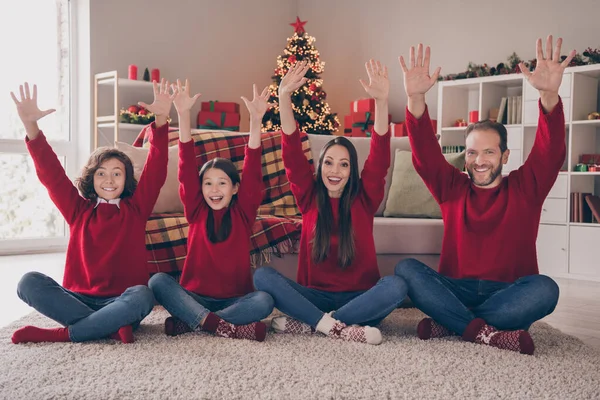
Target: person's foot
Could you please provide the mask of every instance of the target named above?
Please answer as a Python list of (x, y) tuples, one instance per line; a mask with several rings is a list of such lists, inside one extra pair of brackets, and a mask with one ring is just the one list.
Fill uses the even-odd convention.
[(71, 342), (68, 331), (68, 328), (57, 328), (47, 329), (30, 326), (26, 326), (14, 332), (11, 339), (14, 344), (30, 342), (32, 343), (47, 342)]
[(463, 339), (472, 342), (492, 346), (501, 349), (516, 351), (524, 354), (533, 355), (535, 347), (533, 341), (529, 333), (524, 330), (502, 331), (488, 324), (481, 318), (477, 318), (470, 322), (463, 334)]
[(332, 338), (362, 343), (377, 345), (382, 342), (382, 337), (381, 332), (376, 327), (353, 325), (349, 326), (340, 321), (333, 318), (330, 313), (324, 315), (317, 325), (316, 330)]
[(165, 330), (165, 334), (169, 336), (175, 336), (194, 331), (191, 327), (181, 320), (175, 317), (171, 316), (166, 319), (164, 326)]
[(305, 334), (311, 334), (315, 332), (315, 331), (311, 326), (307, 324), (290, 317), (284, 316), (274, 317), (271, 322), (271, 326), (275, 332), (280, 333)]
[(430, 318), (423, 318), (419, 323), (417, 328), (417, 332), (419, 339), (426, 340), (434, 338), (439, 338), (443, 337), (457, 335), (445, 327), (439, 324)]
[(133, 329), (131, 325), (127, 325), (122, 327), (116, 332), (109, 336), (115, 340), (119, 340), (123, 343), (125, 344), (132, 343), (134, 342)]
[(261, 342), (265, 340), (267, 328), (263, 322), (255, 322), (245, 325), (238, 325), (232, 324), (222, 319), (211, 311), (207, 316), (202, 326), (203, 330), (213, 333), (219, 336), (228, 338), (253, 340)]

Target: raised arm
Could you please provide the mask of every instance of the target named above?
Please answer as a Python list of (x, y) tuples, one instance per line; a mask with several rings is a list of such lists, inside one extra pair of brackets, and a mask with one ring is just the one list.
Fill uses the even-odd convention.
[(37, 107), (37, 86), (33, 85), (33, 96), (30, 92), (29, 83), (24, 84), (20, 86), (20, 101), (12, 91), (11, 96), (17, 107), (18, 114), (25, 128), (27, 147), (33, 159), (37, 175), (41, 182), (47, 189), (52, 200), (63, 216), (68, 224), (71, 224), (79, 213), (80, 209), (88, 203), (81, 197), (72, 182), (67, 176), (58, 158), (39, 129), (37, 121), (47, 115), (53, 113), (54, 109), (42, 111)]
[(314, 187), (315, 183), (313, 171), (303, 152), (300, 138), (300, 134), (294, 117), (291, 98), (292, 93), (306, 83), (307, 79), (304, 76), (308, 69), (308, 65), (304, 60), (293, 65), (283, 78), (279, 86), (279, 107), (282, 129), (283, 133), (282, 138), (282, 156), (291, 189), (296, 199), (297, 204), (301, 212), (307, 210), (314, 198)]
[(179, 163), (178, 176), (180, 184), (179, 191), (180, 197), (184, 206), (184, 214), (188, 222), (193, 222), (198, 215), (200, 210), (206, 206), (202, 193), (202, 189), (198, 174), (198, 169), (195, 157), (194, 145), (191, 134), (191, 109), (201, 94), (190, 96), (190, 85), (187, 78), (183, 87), (181, 81), (177, 79), (177, 85), (175, 89), (175, 96), (173, 102), (178, 114), (179, 125), (179, 154), (180, 158)]
[(368, 84), (361, 79), (360, 83), (368, 94), (375, 99), (375, 109), (374, 134), (371, 139), (369, 156), (366, 161), (361, 174), (361, 191), (360, 195), (369, 210), (374, 214), (377, 210), (384, 196), (385, 182), (385, 177), (390, 165), (390, 139), (388, 117), (389, 81), (387, 67), (381, 65), (380, 61), (375, 61), (371, 59), (365, 66), (369, 79)]
[(160, 85), (156, 82), (153, 83), (154, 93), (154, 99), (153, 103), (149, 105), (142, 102), (138, 103), (156, 115), (155, 120), (151, 125), (150, 146), (149, 154), (140, 177), (138, 184), (132, 198), (132, 203), (138, 207), (140, 214), (144, 217), (149, 217), (156, 202), (167, 175), (168, 153), (168, 126), (167, 119), (173, 102), (174, 94), (169, 94), (169, 82), (162, 78)]
[(440, 72), (440, 66), (436, 69), (433, 75), (429, 75), (430, 61), (430, 49), (428, 45), (423, 55), (423, 45), (419, 43), (416, 58), (414, 46), (410, 48), (409, 69), (403, 57), (399, 57), (404, 76), (404, 83), (408, 101), (406, 113), (406, 121), (409, 138), (411, 145), (413, 165), (438, 203), (443, 203), (457, 181), (469, 179), (465, 175), (449, 164), (442, 154), (440, 146), (435, 136), (428, 113), (425, 101), (425, 95), (436, 82)]
[(262, 201), (264, 185), (263, 181), (261, 160), (262, 154), (261, 131), (262, 119), (268, 108), (274, 106), (268, 100), (269, 96), (268, 87), (265, 87), (260, 95), (258, 94), (255, 83), (253, 86), (253, 100), (249, 101), (245, 96), (241, 97), (249, 111), (250, 117), (250, 130), (249, 141), (246, 149), (242, 174), (242, 178), (238, 194), (239, 204), (251, 226), (256, 217), (257, 211)]
[(569, 64), (577, 51), (572, 50), (565, 60), (561, 62), (561, 53), (562, 39), (559, 38), (553, 51), (553, 39), (551, 34), (546, 41), (546, 57), (544, 57), (541, 38), (536, 41), (536, 54), (537, 60), (535, 70), (531, 73), (523, 63), (519, 64), (520, 69), (531, 85), (539, 91), (540, 95), (539, 105), (540, 109), (537, 132), (532, 151), (522, 167), (517, 171), (517, 175), (522, 182), (521, 186), (523, 191), (543, 202), (553, 185), (566, 156), (565, 131), (565, 121), (563, 109), (558, 93), (565, 69)]

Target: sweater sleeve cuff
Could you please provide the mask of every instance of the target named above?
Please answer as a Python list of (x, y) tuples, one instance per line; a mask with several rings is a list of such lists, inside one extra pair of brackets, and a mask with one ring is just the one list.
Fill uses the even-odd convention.
[(48, 142), (45, 136), (41, 130), (40, 130), (37, 137), (36, 138), (32, 140), (26, 134), (25, 138), (25, 142), (28, 148), (31, 149), (38, 148)]
[(296, 125), (296, 129), (293, 133), (289, 134), (284, 133), (283, 130), (281, 131), (282, 137), (282, 144), (284, 143), (287, 145), (291, 145), (299, 143), (301, 143), (300, 137), (300, 133), (298, 125)]
[(564, 120), (564, 108), (562, 99), (559, 95), (559, 101), (550, 112), (546, 113), (543, 108), (541, 101), (541, 97), (538, 101), (538, 105), (540, 117), (545, 118), (548, 122), (552, 121), (556, 121), (561, 118)]

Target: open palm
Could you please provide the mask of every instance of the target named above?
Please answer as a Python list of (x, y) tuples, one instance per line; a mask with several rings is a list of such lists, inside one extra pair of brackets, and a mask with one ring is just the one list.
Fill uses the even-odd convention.
[(304, 77), (309, 68), (306, 61), (302, 61), (296, 63), (290, 68), (286, 74), (282, 79), (279, 85), (279, 96), (289, 95), (299, 88), (307, 82), (307, 78)]
[(553, 51), (552, 47), (553, 43), (552, 35), (548, 35), (546, 42), (546, 59), (542, 50), (542, 39), (537, 39), (536, 44), (536, 66), (534, 71), (530, 72), (523, 62), (519, 64), (520, 69), (533, 87), (540, 91), (553, 92), (558, 92), (562, 79), (564, 71), (576, 54), (574, 49), (565, 60), (561, 62), (560, 57), (562, 42), (562, 38), (559, 38)]
[(201, 94), (197, 94), (190, 98), (190, 87), (189, 82), (186, 78), (185, 85), (183, 88), (181, 82), (178, 78), (176, 87), (174, 91), (173, 103), (178, 113), (181, 114), (187, 111), (189, 111)]
[(137, 103), (151, 112), (158, 116), (165, 116), (169, 114), (173, 100), (175, 96), (175, 89), (172, 94), (169, 94), (169, 89), (171, 89), (168, 81), (163, 78), (160, 85), (155, 81), (153, 82), (154, 94), (154, 100), (152, 104), (147, 104), (143, 102)]
[(38, 108), (37, 101), (37, 85), (33, 84), (33, 97), (30, 93), (29, 85), (26, 81), (25, 85), (20, 85), (19, 89), (20, 91), (20, 99), (19, 101), (12, 91), (10, 94), (17, 107), (18, 114), (23, 123), (31, 122), (35, 122), (49, 114), (50, 114), (56, 111), (55, 109), (50, 109), (42, 111)]
[(269, 108), (274, 105), (268, 102), (269, 96), (268, 87), (265, 87), (260, 95), (258, 94), (255, 83), (253, 85), (253, 100), (249, 101), (246, 97), (243, 96), (241, 97), (245, 104), (249, 112), (251, 118), (261, 118)]
[(380, 61), (375, 61), (372, 59), (368, 62), (364, 64), (369, 78), (369, 82), (368, 84), (361, 79), (360, 82), (367, 93), (374, 99), (387, 99), (389, 95), (389, 83), (387, 67), (381, 65)]
[(441, 69), (439, 66), (432, 75), (429, 74), (430, 62), (430, 50), (429, 46), (426, 47), (424, 57), (423, 54), (423, 44), (418, 44), (417, 56), (415, 59), (415, 52), (414, 47), (410, 47), (410, 57), (409, 61), (410, 65), (410, 70), (407, 66), (402, 56), (399, 57), (399, 61), (401, 65), (404, 75), (404, 80), (405, 90), (408, 96), (424, 94), (435, 84), (438, 78)]

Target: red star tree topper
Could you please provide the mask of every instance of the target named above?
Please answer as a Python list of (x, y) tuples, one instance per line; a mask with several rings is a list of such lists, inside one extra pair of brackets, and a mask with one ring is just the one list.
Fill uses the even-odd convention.
[(315, 38), (306, 33), (304, 27), (307, 21), (302, 21), (297, 17), (296, 22), (290, 24), (294, 29), (294, 35), (289, 39), (283, 54), (277, 57), (277, 67), (274, 71), (273, 82), (269, 87), (270, 95), (269, 101), (276, 105), (268, 110), (263, 118), (263, 132), (276, 131), (281, 129), (278, 101), (278, 88), (282, 78), (293, 64), (300, 61), (308, 60), (310, 68), (305, 75), (308, 79), (307, 83), (292, 94), (292, 105), (295, 117), (299, 125), (300, 130), (308, 133), (329, 135), (338, 130), (340, 124), (336, 114), (332, 113), (326, 99), (326, 94), (322, 87), (323, 80), (319, 76), (324, 70), (324, 63), (320, 59), (319, 53), (314, 46)]

